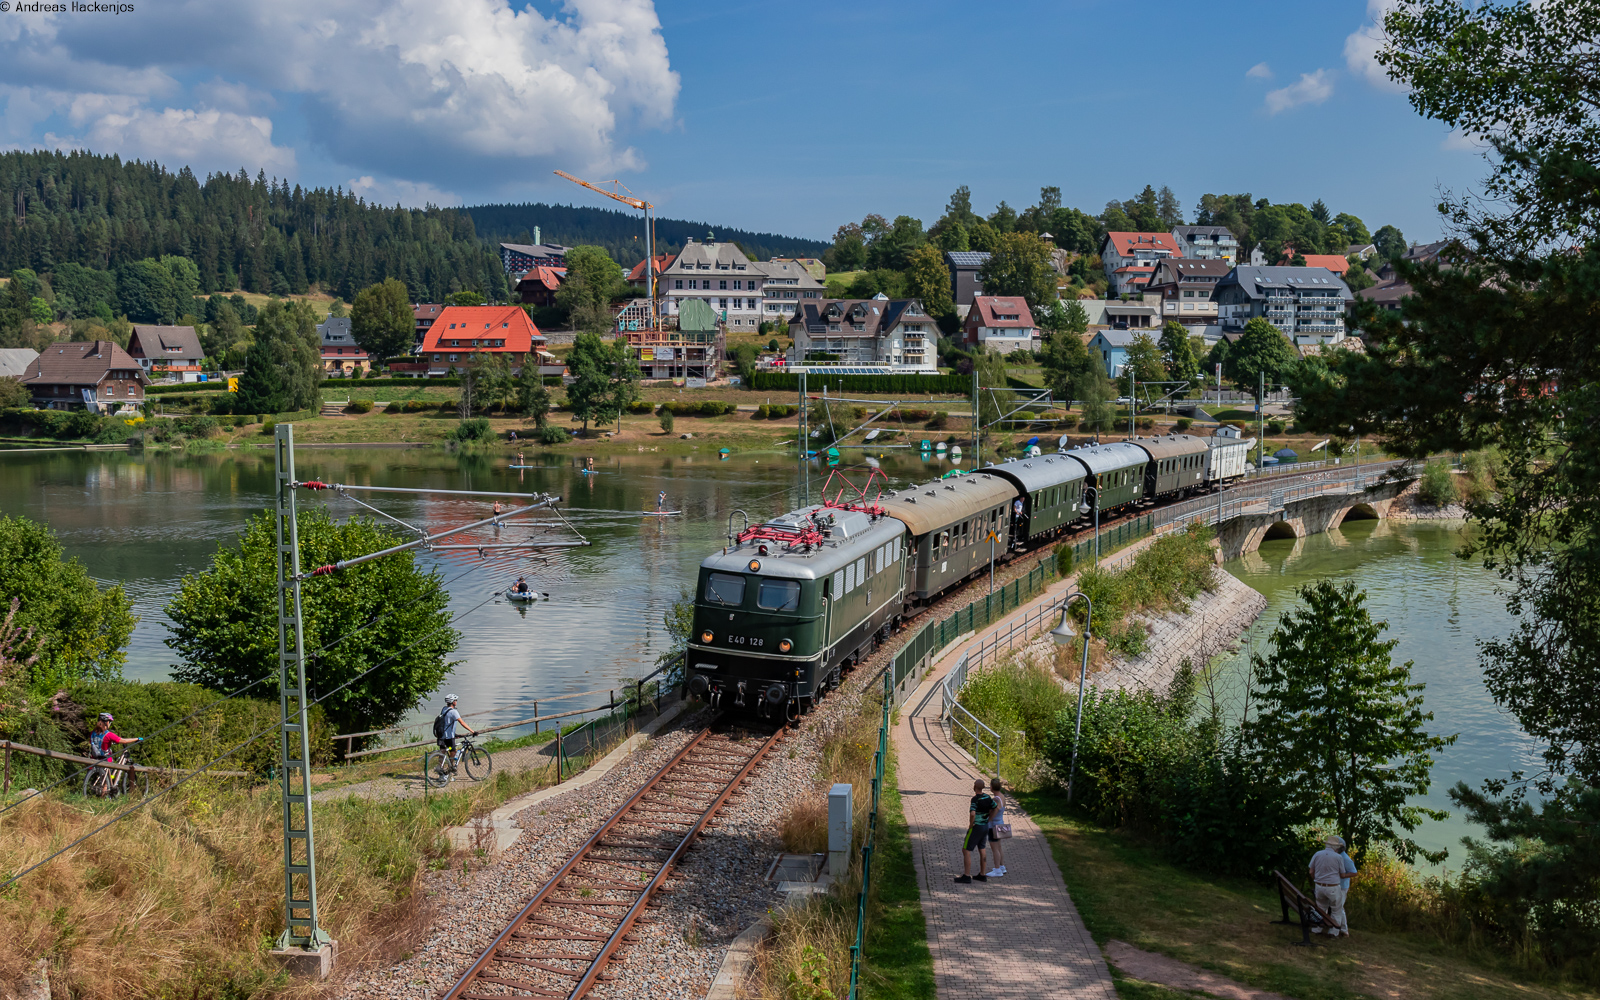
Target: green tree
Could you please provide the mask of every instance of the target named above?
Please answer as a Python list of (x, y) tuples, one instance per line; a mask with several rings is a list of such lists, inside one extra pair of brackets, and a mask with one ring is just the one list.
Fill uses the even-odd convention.
[(908, 296), (919, 300), (929, 315), (940, 320), (955, 316), (955, 308), (952, 295), (950, 273), (945, 264), (943, 255), (937, 247), (927, 244), (916, 249), (908, 256), (909, 266), (906, 277), (906, 289)]
[(52, 322), (55, 317), (55, 313), (49, 302), (39, 297), (35, 297), (30, 300), (28, 307), (29, 316), (36, 324), (46, 324)]
[(1257, 395), (1263, 373), (1268, 388), (1289, 376), (1300, 358), (1281, 331), (1264, 318), (1256, 317), (1248, 320), (1238, 341), (1225, 352), (1223, 375), (1242, 391)]
[(320, 361), (320, 337), (316, 330), (316, 316), (308, 302), (274, 300), (262, 309), (257, 320), (254, 340), (246, 356), (245, 372), (240, 381), (238, 407), (240, 412), (269, 413), (310, 409), (317, 405), (324, 374)]
[(231, 349), (244, 338), (244, 328), (230, 302), (220, 296), (213, 296), (207, 301), (207, 318), (202, 337), (202, 347), (206, 356), (221, 363)]
[[(302, 586), (302, 625), (306, 650), (308, 693), (321, 703), (337, 732), (379, 729), (399, 721), (439, 686), (454, 665), (449, 659), (461, 636), (451, 625), (447, 595), (437, 570), (424, 572), (409, 551), (308, 580)], [(237, 544), (220, 546), (208, 569), (183, 577), (177, 593), (165, 608), (172, 634), (166, 643), (185, 661), (172, 671), (175, 679), (229, 691), (262, 678), (261, 696), (277, 695), (277, 601), (275, 577), (276, 544), (273, 515), (267, 511), (249, 521)], [(364, 517), (337, 524), (324, 507), (301, 509), (297, 517), (302, 566), (308, 569), (384, 549), (405, 539)]]
[(861, 225), (853, 223), (848, 223), (839, 227), (835, 234), (832, 244), (825, 253), (824, 260), (829, 272), (846, 272), (860, 270), (866, 266), (867, 256), (866, 241)]
[(930, 233), (930, 237), (937, 249), (950, 252), (967, 251), (971, 249), (969, 231), (965, 226), (957, 222), (951, 222), (947, 226)]
[(1139, 333), (1132, 340), (1127, 349), (1124, 365), (1124, 376), (1130, 376), (1140, 383), (1164, 381), (1166, 377), (1162, 349), (1148, 333)]
[(971, 251), (980, 252), (993, 252), (997, 246), (1000, 234), (987, 220), (979, 219), (968, 229), (969, 235), (969, 246)]
[(1020, 296), (1026, 299), (1031, 309), (1038, 309), (1056, 298), (1055, 272), (1052, 267), (1050, 245), (1031, 233), (1003, 233), (998, 236), (990, 256), (979, 268), (978, 277), (986, 295), (1001, 295)]
[(449, 296), (449, 304), (457, 306), (484, 306), (484, 296), (480, 292), (472, 290), (464, 290), (456, 292)]
[[(1073, 399), (1076, 386), (1092, 363), (1081, 335), (1082, 331), (1074, 329), (1075, 317), (1068, 316), (1062, 320), (1062, 329), (1053, 332), (1044, 349), (1043, 366), (1046, 372), (1045, 385), (1051, 390), (1053, 399), (1064, 402)], [(1079, 317), (1084, 319), (1082, 307), (1075, 302), (1069, 308), (1076, 308)]]
[(11, 408), (20, 408), (28, 406), (31, 398), (31, 393), (18, 377), (14, 376), (0, 377), (0, 410)]
[(902, 271), (909, 267), (911, 254), (926, 244), (926, 237), (920, 220), (904, 215), (896, 217), (893, 222), (868, 244), (867, 266), (874, 269), (884, 269)]
[(741, 384), (747, 389), (751, 390), (759, 353), (755, 346), (746, 342), (735, 346), (729, 353), (729, 359), (735, 374), (741, 379)]
[(1401, 258), (1408, 248), (1407, 242), (1399, 229), (1391, 225), (1385, 225), (1374, 234), (1372, 241), (1380, 257), (1385, 260), (1395, 260)]
[(414, 346), (415, 320), (406, 284), (395, 278), (388, 278), (382, 282), (364, 288), (355, 296), (350, 315), (352, 338), (377, 364), (388, 358), (408, 354)]
[[(1294, 819), (1307, 825), (1326, 821), (1359, 852), (1377, 844), (1390, 845), (1403, 860), (1412, 860), (1420, 849), (1408, 836), (1423, 818), (1445, 819), (1444, 812), (1408, 804), (1410, 797), (1427, 793), (1434, 753), (1453, 743), (1456, 737), (1431, 736), (1424, 727), (1433, 714), (1422, 710), (1424, 685), (1411, 683), (1410, 662), (1394, 667), (1389, 654), (1398, 641), (1381, 639), (1387, 623), (1373, 621), (1353, 583), (1321, 580), (1299, 589), (1306, 608), (1285, 613), (1270, 638), (1271, 654), (1252, 656), (1257, 715), (1246, 723), (1246, 732), (1257, 755), (1280, 778)], [(1437, 864), (1444, 856), (1421, 852)]]
[[(1348, 245), (1364, 245), (1372, 242), (1372, 236), (1368, 229), (1361, 219), (1346, 213), (1341, 213), (1334, 218), (1334, 223), (1344, 231), (1348, 240)], [(1336, 252), (1343, 254), (1345, 248), (1339, 248)]]
[(1165, 370), (1169, 379), (1194, 381), (1198, 373), (1198, 363), (1195, 357), (1187, 328), (1177, 321), (1169, 321), (1164, 324), (1159, 345), (1162, 352)]
[(1102, 365), (1092, 359), (1078, 378), (1073, 393), (1074, 398), (1081, 404), (1082, 410), (1080, 425), (1086, 431), (1099, 433), (1111, 430), (1116, 425), (1116, 411), (1112, 401), (1114, 395), (1111, 383)]
[(521, 368), (516, 384), (516, 405), (522, 416), (534, 419), (537, 427), (542, 428), (546, 426), (551, 406), (551, 395), (544, 382), (534, 357), (530, 355)]
[(556, 294), (556, 305), (565, 310), (574, 329), (593, 334), (601, 334), (610, 330), (613, 320), (610, 304), (625, 288), (625, 277), (621, 268), (602, 247), (586, 245), (572, 248), (566, 255), (567, 274)]
[(125, 656), (124, 651), (136, 621), (128, 598), (120, 585), (101, 588), (76, 559), (67, 559), (50, 529), (22, 516), (0, 515), (0, 608), (19, 600), (13, 626), (32, 630), (37, 659), (29, 668), (31, 682), (37, 688), (49, 688), (81, 680), (119, 679)]
[(567, 361), (569, 371), (575, 381), (567, 387), (567, 399), (575, 418), (582, 420), (586, 435), (591, 421), (604, 424), (614, 421), (627, 405), (637, 398), (639, 373), (636, 365), (628, 358), (626, 341), (616, 340), (609, 346), (593, 333), (580, 333), (575, 339), (573, 350)]
[(517, 389), (509, 361), (504, 353), (480, 352), (474, 354), (475, 365), (476, 393), (479, 405), (485, 409), (504, 406), (516, 398)]
[(986, 426), (998, 419), (1012, 405), (1016, 394), (1005, 390), (1008, 383), (1005, 357), (991, 349), (978, 348), (973, 355), (973, 366), (977, 373), (977, 380), (980, 391), (978, 410), (982, 423)]

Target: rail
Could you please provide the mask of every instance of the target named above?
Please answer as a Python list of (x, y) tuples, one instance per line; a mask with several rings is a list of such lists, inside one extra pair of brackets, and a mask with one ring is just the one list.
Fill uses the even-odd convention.
[(782, 727), (748, 754), (736, 740), (713, 740), (710, 728), (702, 731), (635, 792), (534, 895), (445, 994), (445, 1000), (518, 995), (581, 998), (598, 983), (620, 947), (633, 941), (632, 928), (708, 823), (784, 736)]
[[(967, 675), (972, 665), (969, 655), (964, 655), (950, 671), (941, 686), (942, 700), (940, 720), (949, 730), (958, 729), (973, 741), (973, 760), (982, 771), (981, 750), (988, 750), (994, 760), (995, 772), (998, 774), (1002, 737), (959, 703), (959, 692), (966, 682)], [(992, 742), (986, 742), (982, 734), (987, 734)], [(951, 737), (954, 742), (953, 731)]]
[[(10, 754), (14, 752), (111, 770), (118, 770), (130, 773), (156, 773), (187, 774), (194, 773), (193, 769), (175, 768), (133, 764), (121, 764), (111, 760), (99, 760), (74, 754), (46, 749), (6, 740), (0, 740), (0, 754), (4, 754), (3, 777), (0, 781), (0, 794), (8, 794), (11, 774)], [(254, 772), (211, 770), (206, 773), (219, 776), (255, 778)]]

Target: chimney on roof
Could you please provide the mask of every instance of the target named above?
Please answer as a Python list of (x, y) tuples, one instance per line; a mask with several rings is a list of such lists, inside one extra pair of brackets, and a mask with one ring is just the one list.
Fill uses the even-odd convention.
[(536, 225), (533, 230), (533, 242), (536, 246), (541, 244), (541, 231), (540, 227)]

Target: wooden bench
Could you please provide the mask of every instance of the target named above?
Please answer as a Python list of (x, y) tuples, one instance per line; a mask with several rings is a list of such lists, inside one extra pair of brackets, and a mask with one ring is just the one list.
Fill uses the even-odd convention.
[(1297, 946), (1311, 946), (1310, 932), (1313, 925), (1321, 927), (1332, 926), (1333, 922), (1331, 916), (1280, 872), (1273, 870), (1273, 874), (1280, 899), (1282, 919), (1270, 923), (1288, 925), (1296, 922), (1289, 919), (1290, 906), (1294, 906), (1302, 933), (1302, 940), (1292, 943)]

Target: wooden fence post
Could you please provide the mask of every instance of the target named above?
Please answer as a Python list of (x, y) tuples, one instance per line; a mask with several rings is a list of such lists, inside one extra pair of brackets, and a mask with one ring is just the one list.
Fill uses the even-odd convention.
[(0, 795), (8, 797), (9, 793), (10, 775), (10, 766), (11, 754), (10, 741), (4, 741), (4, 769), (3, 790), (0, 790)]

